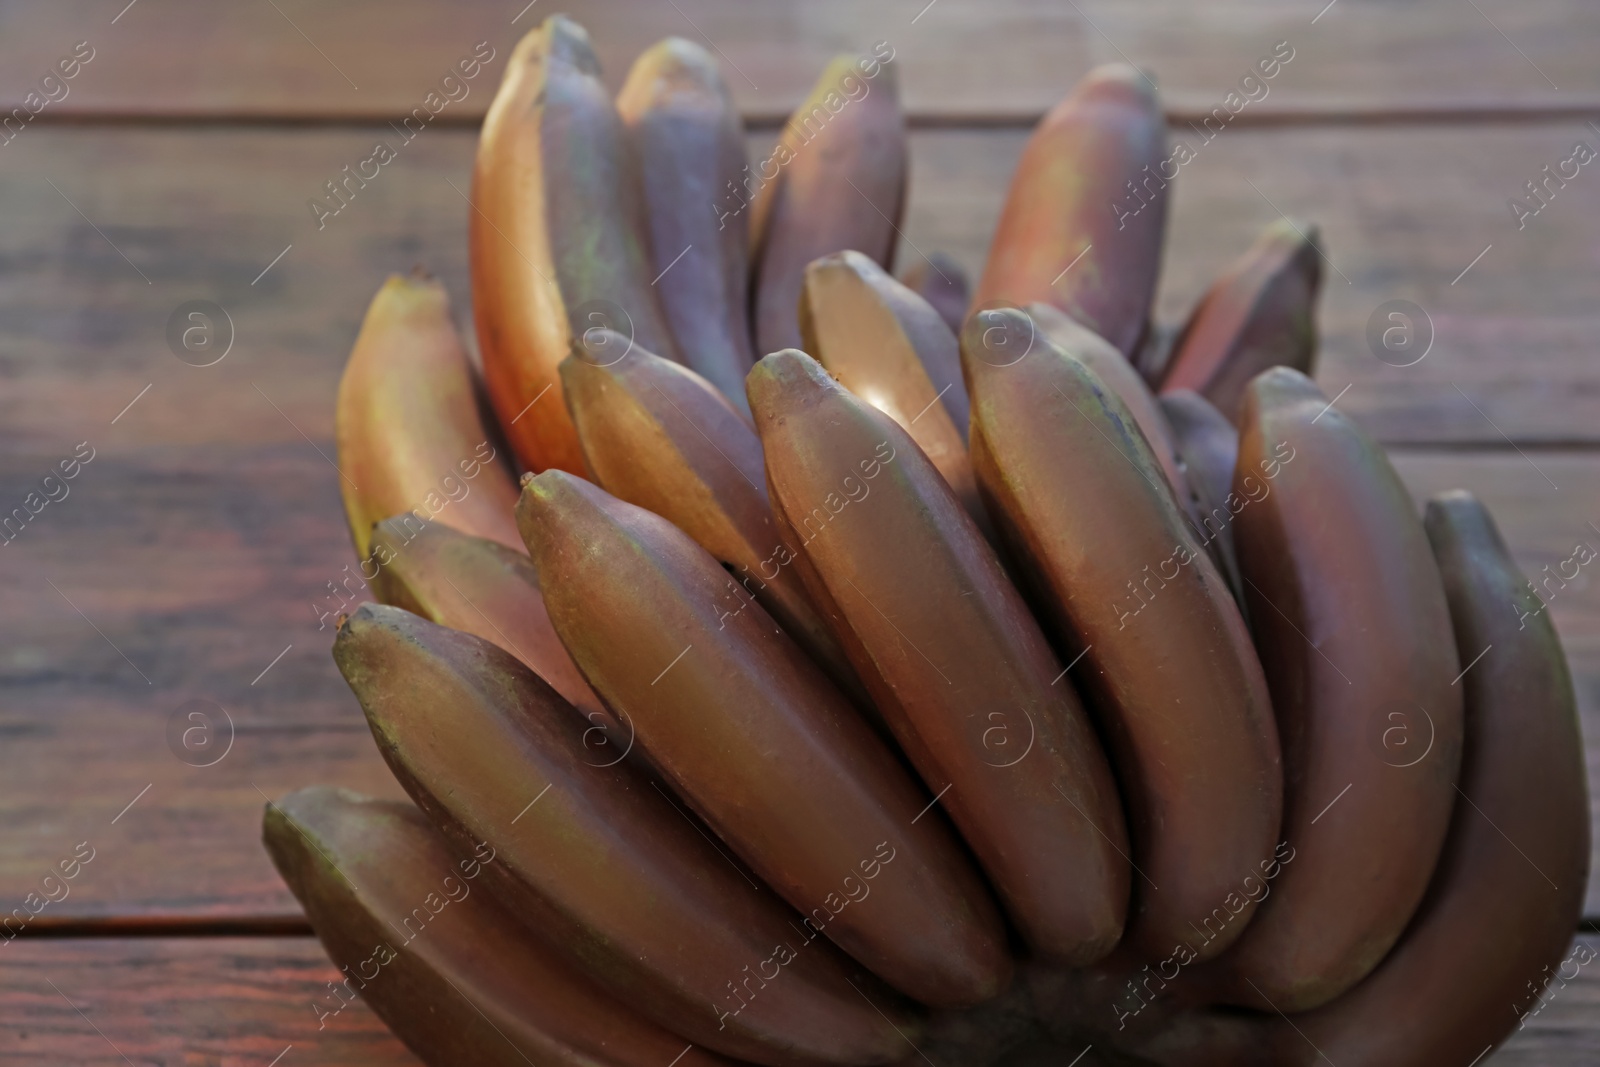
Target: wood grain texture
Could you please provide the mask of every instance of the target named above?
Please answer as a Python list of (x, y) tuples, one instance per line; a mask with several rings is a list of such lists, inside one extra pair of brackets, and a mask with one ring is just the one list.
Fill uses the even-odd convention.
[[(310, 130), (36, 130), (6, 148), (0, 195), (9, 210), (0, 248), (0, 421), (9, 445), (46, 451), (92, 437), (95, 443), (303, 442), (299, 430), (321, 440), (331, 427), (331, 389), (365, 306), (386, 272), (424, 263), (445, 279), (464, 317), (466, 192), (474, 139), (469, 131), (425, 130), (319, 231), (306, 202), (345, 166), (367, 157), (388, 127)], [(1600, 440), (1600, 404), (1590, 340), (1600, 332), (1590, 286), (1600, 244), (1600, 176), (1585, 170), (1519, 231), (1505, 200), (1584, 133), (1580, 123), (1510, 126), (1224, 131), (1179, 173), (1158, 309), (1163, 321), (1178, 323), (1210, 281), (1281, 210), (1320, 223), (1330, 263), (1321, 304), (1321, 380), (1331, 396), (1350, 385), (1340, 404), (1389, 444), (1491, 447), (1588, 445)], [(1006, 131), (924, 131), (912, 136), (911, 190), (900, 259), (943, 249), (977, 272), (1025, 134)], [(215, 368), (186, 367), (167, 350), (164, 331), (170, 313), (186, 299), (213, 299), (233, 318), (236, 346)], [(1390, 367), (1373, 356), (1365, 332), (1380, 303), (1413, 300), (1431, 315), (1437, 338), (1428, 356), (1414, 367)], [(147, 384), (152, 388), (114, 428), (109, 423)]]
[(313, 938), (137, 939), (15, 942), (6, 947), (0, 978), (0, 1061), (10, 1067), (42, 1067), (66, 1063), (91, 1067), (212, 1064), (222, 1067), (304, 1067), (415, 1067), (419, 1062), (359, 1000), (320, 1022), (315, 1004), (331, 1012), (336, 1002), (327, 984), (344, 979)]
[[(97, 851), (64, 900), (46, 907), (40, 917), (58, 923), (76, 916), (204, 914), (213, 916), (290, 915), (297, 910), (258, 843), (263, 800), (318, 781), (385, 795), (399, 795), (327, 650), (332, 627), (319, 631), (308, 601), (353, 557), (338, 508), (336, 475), (306, 442), (249, 451), (235, 448), (153, 449), (124, 458), (101, 457), (80, 474), (81, 488), (5, 549), (10, 564), (0, 577), (0, 624), (17, 637), (4, 651), (7, 700), (0, 712), (0, 823), (12, 828), (0, 841), (0, 913), (19, 906), (52, 866), (85, 840)], [(1515, 453), (1404, 453), (1395, 456), (1401, 473), (1419, 496), (1458, 486), (1479, 493), (1496, 514), (1521, 565), (1529, 574), (1568, 558), (1580, 539), (1600, 549), (1594, 502), (1600, 498), (1600, 467), (1590, 453), (1538, 453), (1529, 462)], [(1587, 571), (1551, 600), (1550, 610), (1571, 659), (1589, 743), (1591, 780), (1600, 781), (1600, 591)], [(234, 749), (212, 767), (191, 767), (168, 746), (167, 721), (187, 700), (212, 700), (229, 711), (236, 728)], [(0, 488), (13, 496), (21, 487), (10, 458)], [(250, 682), (288, 644), (295, 646), (255, 684)], [(1600, 890), (1591, 885), (1588, 913), (1600, 916)]]
[[(68, 898), (40, 919), (127, 914), (291, 915), (294, 909), (257, 843), (261, 798), (317, 781), (394, 792), (327, 650), (338, 602), (328, 591), (354, 560), (342, 522), (331, 443), (334, 384), (366, 303), (386, 272), (422, 260), (444, 277), (465, 314), (464, 192), (473, 138), (463, 131), (427, 131), (319, 232), (303, 202), (329, 174), (369, 150), (374, 131), (152, 131), (44, 129), (0, 170), (0, 202), (12, 206), (0, 242), (0, 497), (10, 509), (81, 440), (97, 450), (62, 502), (48, 505), (2, 552), (0, 618), (12, 638), (0, 652), (0, 811), (19, 832), (0, 835), (0, 899), (19, 903), (39, 876), (80, 840), (107, 844)], [(1399, 462), (1420, 490), (1462, 485), (1485, 493), (1530, 572), (1568, 558), (1577, 538), (1600, 545), (1600, 473), (1591, 454), (1530, 447), (1564, 441), (1592, 444), (1600, 410), (1583, 329), (1595, 321), (1588, 285), (1596, 216), (1576, 183), (1523, 233), (1496, 234), (1498, 185), (1563, 128), (1228, 132), (1182, 174), (1160, 309), (1169, 321), (1181, 316), (1223, 259), (1247, 245), (1272, 211), (1246, 177), (1286, 210), (1315, 212), (1350, 287), (1330, 271), (1323, 384), (1342, 406), (1392, 443), (1407, 443)], [(947, 131), (913, 137), (913, 192), (903, 255), (943, 248), (977, 270), (1021, 136)], [(1377, 363), (1360, 336), (1371, 307), (1397, 293), (1439, 309), (1439, 350), (1405, 371)], [(1586, 572), (1551, 607), (1575, 665), (1591, 738), (1600, 739), (1600, 597)], [(168, 351), (163, 329), (174, 306), (196, 297), (219, 302), (235, 323), (235, 347), (216, 367), (189, 367)], [(235, 720), (237, 747), (216, 767), (189, 768), (167, 748), (166, 721), (186, 700), (217, 701)], [(1479, 219), (1497, 247), (1455, 288), (1448, 283), (1473, 254), (1464, 220)], [(1415, 452), (1430, 440), (1490, 451)], [(114, 828), (108, 821), (148, 784), (152, 788)], [(1495, 427), (1524, 444), (1532, 463), (1504, 444)]]
[[(399, 1067), (418, 1063), (360, 1001), (319, 1024), (315, 1008), (338, 973), (312, 938), (184, 940), (170, 939), (18, 942), (3, 950), (5, 967), (0, 967), (0, 1000), (10, 1009), (0, 1017), (0, 1061), (11, 1067), (43, 1067), (66, 1063), (90, 1067), (188, 1063), (240, 1067), (311, 1064), (321, 1067)], [(1591, 962), (1547, 997), (1542, 1008), (1498, 1050), (1474, 1067), (1591, 1067), (1597, 1046), (1593, 1021), (1600, 1012), (1600, 962)], [(1588, 955), (1600, 950), (1600, 937), (1581, 935), (1573, 943)], [(1572, 974), (1578, 955), (1563, 973)]]
[[(474, 138), (467, 130), (427, 130), (319, 232), (304, 202), (345, 165), (366, 156), (387, 127), (307, 130), (40, 129), (6, 148), (0, 188), (8, 222), (0, 236), (0, 493), (8, 511), (81, 440), (97, 450), (62, 502), (50, 505), (2, 552), (0, 616), (12, 638), (0, 652), (0, 811), (18, 831), (0, 836), (0, 892), (18, 904), (45, 869), (82, 840), (107, 844), (71, 895), (42, 918), (136, 914), (290, 915), (294, 909), (257, 845), (260, 799), (316, 780), (393, 792), (327, 651), (315, 608), (352, 559), (341, 518), (330, 442), (334, 385), (365, 305), (386, 272), (424, 261), (445, 279), (465, 316), (464, 197)], [(1324, 385), (1340, 404), (1401, 452), (1402, 469), (1423, 489), (1462, 484), (1486, 494), (1530, 571), (1562, 560), (1600, 517), (1593, 452), (1600, 411), (1590, 351), (1597, 194), (1581, 175), (1520, 233), (1512, 225), (1503, 198), (1578, 131), (1567, 123), (1519, 127), (1226, 131), (1181, 173), (1159, 312), (1172, 323), (1278, 207), (1320, 220), (1334, 264), (1324, 302)], [(912, 136), (913, 190), (901, 256), (942, 249), (977, 271), (1023, 134), (929, 130)], [(1591, 738), (1600, 738), (1600, 601), (1586, 572), (1551, 607), (1575, 664)], [(1374, 360), (1362, 335), (1373, 307), (1396, 296), (1432, 309), (1440, 339), (1421, 365), (1399, 370)], [(235, 717), (237, 748), (216, 768), (188, 768), (166, 748), (167, 717), (193, 698), (216, 700)], [(235, 346), (216, 367), (189, 367), (169, 352), (163, 330), (173, 309), (186, 299), (214, 299), (232, 316)], [(1487, 243), (1495, 246), (1456, 286), (1449, 283)], [(148, 784), (152, 788), (114, 828), (108, 821)]]
[[(1055, 104), (1082, 73), (1100, 61), (1128, 61), (1154, 72), (1171, 107), (1184, 113), (1209, 112), (1278, 40), (1290, 41), (1296, 56), (1244, 121), (1306, 112), (1579, 106), (1600, 96), (1600, 77), (1591, 56), (1600, 10), (1579, 0), (1481, 0), (1478, 11), (1455, 0), (1429, 0), (1401, 5), (1371, 0), (1280, 2), (1253, 0), (1197, 5), (1178, 0), (1111, 0), (902, 1), (867, 4), (846, 0), (581, 0), (561, 8), (588, 26), (612, 88), (618, 87), (633, 57), (663, 35), (682, 35), (716, 48), (738, 102), (750, 116), (776, 120), (798, 104), (830, 56), (888, 41), (904, 63), (903, 94), (912, 114), (949, 119), (1035, 116)], [(85, 115), (254, 118), (391, 118), (407, 113), (477, 41), (489, 41), (503, 60), (516, 38), (552, 10), (517, 0), (357, 2), (328, 5), (306, 0), (220, 5), (184, 0), (64, 0), (42, 5), (10, 0), (0, 6), (0, 99), (14, 107), (77, 41), (89, 40), (96, 56), (41, 121)], [(491, 91), (481, 84), (440, 118), (461, 123), (481, 117)]]

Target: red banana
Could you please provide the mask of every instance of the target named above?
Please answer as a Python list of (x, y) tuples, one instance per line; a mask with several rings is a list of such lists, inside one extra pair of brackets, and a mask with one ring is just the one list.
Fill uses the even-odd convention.
[(1245, 930), (1256, 905), (1261, 864), (1272, 855), (1281, 807), (1282, 771), (1265, 676), (1233, 597), (1163, 480), (1157, 457), (1123, 400), (1084, 364), (1055, 346), (1017, 309), (995, 309), (975, 313), (963, 335), (963, 362), (973, 401), (971, 446), (980, 487), (1012, 556), (1028, 576), (1060, 649), (1087, 662), (1075, 671), (1110, 742), (1130, 819), (1137, 909), (1128, 933), (1138, 949), (1166, 956), (1182, 945), (1190, 962), (1214, 957)]
[(1258, 373), (1280, 364), (1310, 375), (1313, 370), (1317, 340), (1314, 312), (1322, 276), (1317, 227), (1281, 219), (1270, 224), (1253, 246), (1206, 292), (1181, 331), (1161, 379), (1161, 390), (1190, 389), (1201, 394), (1230, 419), (1235, 417), (1246, 387)]
[(1277, 367), (1256, 377), (1246, 394), (1234, 493), (1248, 501), (1234, 520), (1235, 537), (1255, 636), (1278, 718), (1287, 780), (1283, 838), (1294, 851), (1253, 922), (1223, 962), (1230, 1001), (1292, 1013), (1323, 1005), (1361, 980), (1385, 957), (1420, 902), (1442, 846), (1455, 796), (1462, 735), (1461, 689), (1451, 683), (1459, 669), (1444, 588), (1412, 500), (1381, 449), (1299, 372)]
[(313, 1002), (323, 1022), (358, 994), (425, 1063), (524, 1067), (533, 1061), (553, 1067), (661, 1067), (669, 1061), (696, 1067), (732, 1066), (730, 1061), (687, 1044), (684, 1039), (633, 1014), (533, 936), (474, 882), (497, 857), (486, 841), (465, 858), (456, 858), (413, 805), (376, 800), (331, 787), (304, 788), (267, 807), (262, 836), (275, 865), (299, 900), (332, 959), (347, 977), (327, 994), (340, 1006), (332, 1012)]
[(1099, 334), (1127, 356), (1134, 354), (1146, 329), (1160, 264), (1169, 186), (1177, 169), (1166, 153), (1166, 125), (1153, 83), (1130, 66), (1110, 64), (1095, 68), (1036, 126), (1015, 172), (972, 307), (1049, 302)]
[(699, 45), (675, 36), (659, 42), (638, 56), (616, 101), (639, 163), (653, 252), (652, 273), (665, 318), (684, 362), (716, 387), (748, 417), (743, 381), (753, 361), (748, 313), (748, 215), (718, 208), (745, 165), (742, 119), (712, 56)]
[(892, 263), (907, 181), (907, 147), (892, 50), (884, 56), (881, 48), (871, 56), (840, 55), (828, 65), (810, 95), (791, 116), (770, 155), (756, 166), (758, 184), (751, 210), (752, 317), (757, 355), (801, 345), (797, 311), (805, 268), (813, 259), (848, 249), (859, 251), (888, 269)]
[(796, 563), (902, 747), (972, 848), (1024, 939), (1035, 951), (1058, 961), (1084, 963), (1104, 955), (1118, 942), (1126, 912), (1129, 875), (1123, 817), (1107, 763), (1070, 685), (1060, 685), (1062, 668), (997, 558), (939, 473), (895, 421), (844, 389), (804, 353), (788, 350), (763, 358), (748, 379), (749, 396), (765, 448), (768, 480), (781, 519), (800, 553)]
[(420, 522), (432, 520), (522, 551), (511, 514), (518, 490), (479, 413), (470, 367), (450, 313), (448, 296), (443, 285), (422, 274), (409, 277), (391, 275), (372, 301), (340, 381), (335, 412), (335, 432), (345, 509), (358, 555), (367, 558), (373, 524), (396, 514), (413, 513)]
[(632, 721), (644, 754), (730, 848), (807, 918), (807, 937), (825, 935), (899, 990), (935, 1007), (965, 1007), (998, 995), (1011, 975), (999, 913), (942, 819), (918, 819), (929, 799), (857, 712), (707, 553), (671, 524), (563, 472), (549, 472), (527, 481), (518, 510), (519, 522), (542, 575), (552, 621), (589, 681), (615, 711)]
[(827, 944), (801, 940), (791, 910), (757, 888), (633, 767), (597, 763), (581, 738), (581, 723), (556, 693), (507, 652), (470, 635), (440, 627), (400, 609), (365, 603), (340, 626), (333, 658), (363, 706), (382, 756), (415, 802), (458, 849), (487, 842), (498, 855), (484, 884), (530, 929), (631, 1008), (707, 1048), (772, 1067), (820, 1063), (879, 1064), (899, 1059), (915, 1026), (899, 1007), (867, 999), (844, 957)]
[(509, 59), (507, 72), (485, 118), (477, 154), (468, 215), (475, 316), (487, 383), (502, 425), (523, 467), (538, 470), (554, 467), (583, 474), (581, 452), (558, 389), (557, 366), (568, 354), (572, 338), (596, 326), (614, 327), (653, 352), (675, 360), (677, 353), (659, 307), (637, 165), (584, 29), (564, 16), (554, 15), (522, 39)]
[(838, 642), (808, 598), (798, 575), (782, 561), (791, 554), (772, 518), (765, 482), (760, 442), (752, 428), (709, 383), (687, 369), (602, 332), (561, 365), (566, 399), (592, 476), (609, 494), (663, 516), (730, 569), (747, 595), (751, 595), (854, 697), (865, 703), (864, 693)]

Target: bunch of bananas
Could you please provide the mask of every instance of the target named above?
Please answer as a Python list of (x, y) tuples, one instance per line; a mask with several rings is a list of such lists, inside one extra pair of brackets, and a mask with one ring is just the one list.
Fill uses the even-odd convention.
[(1482, 506), (1463, 492), (1432, 499), (1421, 518), (1384, 454), (1309, 378), (1320, 267), (1314, 230), (1286, 221), (1269, 229), (1170, 337), (1148, 325), (1165, 223), (1164, 121), (1149, 83), (1129, 68), (1096, 69), (1040, 126), (1024, 152), (977, 292), (941, 257), (898, 280), (887, 272), (908, 171), (892, 62), (881, 55), (837, 60), (752, 177), (736, 109), (708, 54), (674, 39), (642, 54), (613, 102), (582, 29), (556, 16), (521, 42), (483, 127), (472, 198), (471, 259), (482, 387), (438, 283), (392, 277), (370, 307), (339, 390), (336, 427), (349, 521), (377, 603), (342, 618), (333, 654), (414, 807), (315, 787), (267, 807), (266, 846), (356, 995), (430, 1065), (1058, 1063), (1469, 1065), (1510, 1032), (1576, 929), (1590, 855), (1584, 769), (1570, 680), (1555, 633)]

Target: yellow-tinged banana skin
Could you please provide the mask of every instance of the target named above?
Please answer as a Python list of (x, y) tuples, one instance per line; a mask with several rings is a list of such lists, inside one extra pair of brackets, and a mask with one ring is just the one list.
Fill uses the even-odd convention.
[(839, 55), (827, 66), (809, 97), (792, 114), (771, 153), (751, 169), (759, 185), (750, 207), (753, 326), (756, 356), (801, 345), (798, 310), (805, 267), (816, 258), (849, 249), (857, 250), (887, 268), (892, 266), (908, 175), (906, 136), (891, 48), (885, 57), (880, 46), (872, 55)]
[(631, 745), (631, 731), (613, 717), (585, 681), (551, 625), (542, 596), (537, 568), (524, 550), (518, 553), (493, 542), (469, 536), (438, 524), (420, 524), (411, 516), (397, 516), (380, 523), (373, 529), (371, 562), (378, 570), (370, 585), (380, 602), (404, 609), (440, 625), (472, 634), (515, 655), (569, 703), (595, 730), (584, 735), (597, 761), (605, 760), (605, 745), (615, 746), (614, 754), (625, 753)]
[(487, 384), (499, 419), (522, 466), (535, 471), (555, 467), (583, 475), (581, 451), (560, 395), (557, 367), (568, 354), (572, 338), (596, 326), (613, 327), (662, 357), (679, 358), (653, 288), (648, 226), (636, 161), (584, 29), (566, 16), (554, 15), (522, 39), (509, 59), (505, 76), (485, 118), (477, 153), (468, 219), (475, 317)]
[(791, 349), (762, 359), (747, 380), (777, 513), (801, 553), (795, 562), (908, 756), (971, 847), (1024, 940), (1037, 953), (1059, 962), (1086, 963), (1110, 951), (1120, 936), (1128, 905), (1129, 873), (1123, 815), (1105, 757), (1059, 662), (992, 550), (935, 467), (892, 419), (838, 385), (811, 357)]
[(479, 412), (469, 363), (451, 316), (448, 296), (442, 284), (428, 277), (391, 275), (371, 302), (340, 382), (335, 409), (335, 430), (344, 505), (359, 557), (368, 557), (373, 524), (400, 513), (410, 513), (522, 551), (512, 514), (518, 494), (510, 472)]
[(1025, 309), (1040, 334), (1053, 345), (1084, 364), (1122, 400), (1145, 437), (1171, 488), (1175, 500), (1183, 507), (1190, 494), (1187, 478), (1178, 458), (1173, 432), (1155, 397), (1133, 366), (1108, 340), (1047, 303), (1033, 303)]
[(362, 705), (381, 753), (414, 801), (457, 849), (488, 843), (498, 858), (485, 868), (485, 886), (531, 930), (625, 1005), (711, 1050), (772, 1067), (817, 1064), (883, 1064), (901, 1058), (917, 1024), (877, 990), (877, 986), (825, 941), (802, 942), (795, 914), (721, 855), (698, 826), (627, 763), (601, 764), (582, 740), (583, 723), (552, 689), (507, 652), (470, 635), (438, 626), (398, 608), (365, 603), (344, 622), (335, 641), (334, 659)]
[(963, 334), (963, 361), (973, 405), (971, 447), (980, 487), (1013, 558), (1020, 563), (1062, 654), (1083, 662), (1072, 671), (1108, 737), (1129, 815), (1136, 905), (1127, 936), (1134, 952), (1160, 960), (1180, 950), (1190, 963), (1215, 957), (1246, 930), (1263, 889), (1261, 865), (1273, 856), (1282, 800), (1282, 771), (1266, 678), (1231, 593), (1164, 483), (1157, 456), (1125, 402), (1086, 365), (1054, 345), (1017, 309), (978, 311)]
[(669, 522), (562, 472), (548, 472), (527, 481), (517, 516), (540, 570), (552, 621), (589, 681), (616, 712), (634, 725), (642, 752), (725, 843), (804, 916), (807, 937), (826, 936), (903, 993), (938, 1008), (968, 1007), (1000, 994), (1012, 975), (1004, 928), (988, 891), (942, 819), (920, 817), (930, 799), (883, 741), (755, 602), (742, 595), (719, 563)]
[(464, 1064), (521, 1067), (533, 1062), (552, 1067), (660, 1067), (670, 1061), (702, 1067), (731, 1067), (732, 1061), (687, 1044), (683, 1038), (635, 1015), (527, 932), (476, 880), (497, 857), (488, 844), (455, 856), (412, 804), (366, 798), (341, 789), (314, 786), (291, 794), (265, 809), (263, 839), (276, 866), (305, 910), (330, 957), (346, 977), (313, 1003), (322, 1025), (358, 995), (422, 1061), (438, 1067)]
[(748, 316), (748, 213), (721, 206), (745, 165), (743, 126), (738, 109), (720, 74), (714, 57), (698, 44), (674, 36), (657, 43), (638, 56), (616, 101), (639, 163), (653, 251), (652, 272), (664, 314), (685, 363), (712, 383), (727, 399), (748, 416), (743, 380), (754, 360)]
[(792, 554), (774, 523), (765, 483), (760, 442), (752, 427), (709, 383), (694, 372), (602, 332), (561, 365), (564, 391), (592, 478), (611, 495), (655, 513), (671, 522), (728, 567), (744, 593), (755, 598), (854, 700), (865, 707), (869, 702), (841, 647), (806, 594), (799, 576), (781, 561)]
[(1250, 927), (1223, 961), (1227, 999), (1245, 1006), (1291, 1012), (1312, 1009), (1343, 993), (1372, 971), (1393, 946), (1421, 899), (1438, 859), (1455, 799), (1462, 734), (1461, 686), (1451, 684), (1460, 670), (1444, 588), (1412, 500), (1382, 451), (1303, 374), (1278, 367), (1255, 377), (1246, 394), (1234, 492), (1251, 501), (1234, 519), (1235, 536), (1256, 642), (1269, 682), (1283, 746), (1286, 786), (1283, 839), (1293, 851)]
[(978, 497), (966, 446), (969, 405), (961, 374), (958, 341), (934, 309), (862, 253), (847, 251), (814, 260), (806, 269), (800, 304), (800, 325), (805, 349), (842, 385), (895, 420), (909, 434), (945, 478), (981, 529), (988, 524)]

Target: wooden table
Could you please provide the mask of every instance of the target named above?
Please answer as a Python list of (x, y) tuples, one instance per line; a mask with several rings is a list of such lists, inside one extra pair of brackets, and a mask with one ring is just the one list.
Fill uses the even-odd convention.
[[(59, 0), (0, 4), (0, 103), (17, 107), (64, 56), (92, 54), (56, 99), (0, 148), (0, 505), (8, 511), (75, 449), (94, 458), (1, 552), (0, 912), (21, 904), (50, 866), (87, 841), (95, 857), (17, 941), (0, 945), (0, 1063), (299, 1065), (414, 1063), (368, 1012), (354, 1007), (319, 1031), (311, 1001), (334, 974), (258, 843), (263, 801), (317, 781), (398, 796), (332, 660), (313, 604), (353, 561), (330, 456), (334, 385), (367, 300), (387, 273), (425, 262), (467, 308), (464, 198), (478, 121), (515, 39), (553, 9), (514, 0), (313, 3), (309, 0)], [(762, 147), (832, 53), (889, 41), (898, 55), (912, 127), (913, 190), (903, 253), (947, 251), (976, 273), (1027, 128), (1093, 63), (1124, 57), (1158, 76), (1177, 132), (1218, 104), (1256, 59), (1288, 40), (1295, 58), (1178, 179), (1159, 315), (1178, 321), (1213, 274), (1282, 211), (1320, 222), (1331, 263), (1322, 304), (1322, 386), (1387, 444), (1417, 494), (1463, 485), (1487, 499), (1529, 574), (1600, 541), (1600, 362), (1591, 339), (1600, 333), (1600, 171), (1587, 166), (1521, 228), (1507, 202), (1581, 140), (1600, 145), (1600, 7), (1575, 0), (1237, 1), (1226, 5), (1088, 0), (762, 0), (575, 1), (614, 86), (640, 48), (669, 33), (710, 41)], [(320, 231), (306, 202), (345, 166), (359, 160), (481, 40), (497, 52), (486, 73)], [(1590, 967), (1491, 1060), (1496, 1066), (1591, 1064), (1600, 1045), (1600, 980)], [(1589, 737), (1600, 740), (1600, 582), (1583, 572), (1549, 606), (1570, 654)], [(1427, 359), (1404, 369), (1378, 362), (1364, 341), (1369, 316), (1390, 298), (1425, 307), (1437, 334)], [(186, 365), (168, 347), (169, 318), (191, 299), (225, 308), (233, 345), (215, 366)], [(210, 707), (223, 758), (199, 768), (175, 757), (168, 726), (194, 707)]]

